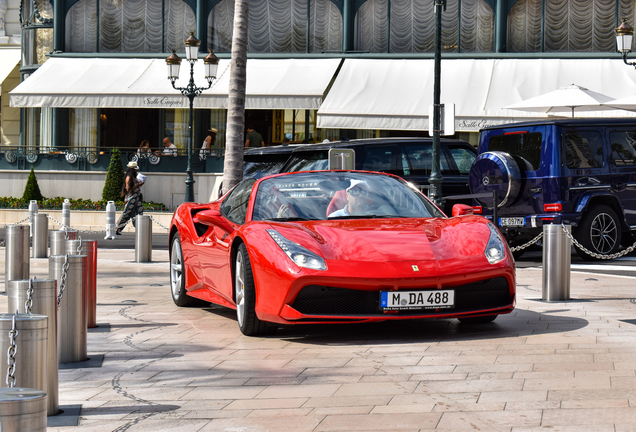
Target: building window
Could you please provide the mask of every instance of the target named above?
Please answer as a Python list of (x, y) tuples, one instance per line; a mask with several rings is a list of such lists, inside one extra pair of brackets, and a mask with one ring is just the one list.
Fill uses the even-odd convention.
[[(248, 37), (248, 53), (295, 53), (337, 51), (342, 50), (342, 17), (337, 7), (329, 0), (249, 0)], [(208, 17), (208, 46), (219, 52), (230, 52), (232, 36), (234, 12), (234, 0), (222, 0), (214, 6)]]
[(635, 12), (634, 2), (611, 0), (592, 0), (583, 2), (563, 0), (546, 1), (542, 0), (520, 0), (512, 7), (508, 19), (508, 51), (513, 52), (613, 52), (615, 48), (615, 35), (613, 31), (609, 31), (618, 25), (617, 17), (626, 18), (633, 24)]
[[(358, 10), (355, 21), (355, 49), (360, 51), (401, 53), (422, 52), (434, 52), (435, 18), (433, 0), (418, 1), (414, 0), (367, 0)], [(494, 42), (494, 13), (484, 0), (448, 0), (446, 9), (442, 15), (442, 52), (493, 52)]]
[(173, 50), (180, 51), (184, 50), (184, 42), (190, 32), (196, 30), (196, 22), (193, 10), (183, 0), (166, 0), (162, 1), (130, 0), (116, 2), (107, 0), (81, 0), (72, 6), (66, 18), (66, 51), (72, 52), (145, 53), (158, 53)]

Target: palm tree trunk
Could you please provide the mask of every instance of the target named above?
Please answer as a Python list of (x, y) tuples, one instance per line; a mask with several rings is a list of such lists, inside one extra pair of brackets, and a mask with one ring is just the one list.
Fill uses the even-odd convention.
[(248, 34), (247, 30), (248, 20), (248, 0), (235, 0), (235, 4), (230, 73), (226, 145), (223, 178), (223, 194), (243, 179), (243, 159), (244, 137), (246, 77), (247, 52)]

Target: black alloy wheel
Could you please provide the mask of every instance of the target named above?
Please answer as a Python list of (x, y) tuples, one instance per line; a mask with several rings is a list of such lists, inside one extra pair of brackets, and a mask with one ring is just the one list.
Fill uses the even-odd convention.
[[(574, 236), (581, 245), (586, 248), (595, 253), (603, 255), (610, 255), (616, 253), (621, 245), (622, 233), (620, 222), (616, 212), (611, 208), (605, 205), (599, 205), (594, 207), (585, 214), (575, 231)], [(600, 259), (586, 253), (577, 247), (576, 251), (583, 259), (594, 260)]]

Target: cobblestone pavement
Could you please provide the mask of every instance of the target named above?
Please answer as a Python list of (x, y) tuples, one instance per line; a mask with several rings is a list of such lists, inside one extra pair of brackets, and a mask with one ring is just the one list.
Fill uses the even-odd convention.
[[(99, 249), (97, 324), (110, 323), (110, 332), (89, 332), (88, 355), (104, 354), (102, 367), (59, 370), (60, 406), (82, 404), (78, 427), (49, 427), (48, 431), (225, 431), (229, 432), (292, 431), (557, 431), (623, 432), (636, 430), (636, 305), (635, 278), (628, 277), (571, 273), (572, 301), (551, 303), (541, 302), (541, 269), (531, 268), (518, 269), (518, 309), (490, 324), (468, 327), (450, 319), (356, 325), (294, 326), (280, 329), (276, 335), (264, 338), (247, 338), (238, 331), (234, 312), (224, 308), (176, 308), (169, 296), (168, 251), (153, 251), (153, 263), (134, 264), (134, 250)], [(48, 277), (48, 259), (31, 259), (32, 276)], [(6, 296), (0, 296), (0, 308), (6, 311)]]

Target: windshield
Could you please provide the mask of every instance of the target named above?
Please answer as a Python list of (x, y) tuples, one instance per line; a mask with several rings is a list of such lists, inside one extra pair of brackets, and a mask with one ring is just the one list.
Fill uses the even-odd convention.
[(328, 170), (328, 150), (323, 150), (320, 151), (294, 152), (282, 171), (285, 172), (312, 171), (317, 170)]
[(264, 180), (259, 186), (254, 205), (253, 220), (317, 220), (379, 218), (405, 218), (446, 217), (428, 199), (401, 179), (379, 174), (344, 172), (322, 172), (318, 173), (301, 173)]
[(244, 178), (259, 178), (278, 173), (285, 163), (285, 161), (244, 161)]

